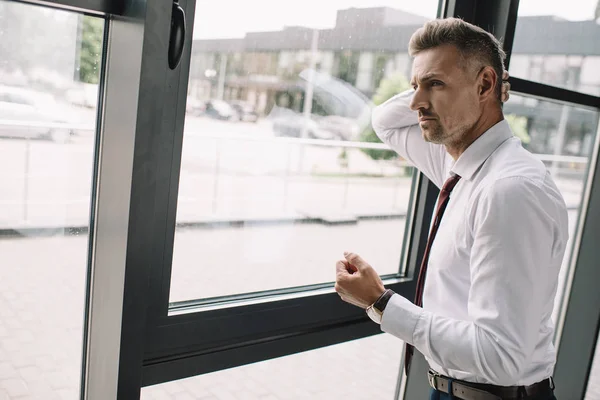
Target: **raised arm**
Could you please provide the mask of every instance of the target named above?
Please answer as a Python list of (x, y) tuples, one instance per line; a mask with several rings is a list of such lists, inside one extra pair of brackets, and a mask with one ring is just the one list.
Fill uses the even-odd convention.
[(418, 113), (410, 109), (410, 102), (414, 93), (412, 88), (393, 97), (373, 110), (372, 117), (372, 125), (375, 132), (382, 141), (387, 144), (402, 157), (406, 159), (435, 183), (438, 187), (442, 186), (445, 178), (444, 173), (445, 158), (447, 154), (444, 146), (425, 141), (418, 123)]

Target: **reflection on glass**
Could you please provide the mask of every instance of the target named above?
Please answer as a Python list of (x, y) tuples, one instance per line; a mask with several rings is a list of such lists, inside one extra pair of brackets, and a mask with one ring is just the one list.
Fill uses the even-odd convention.
[(596, 45), (600, 36), (600, 17), (596, 0), (578, 0), (567, 2), (556, 2), (550, 5), (547, 1), (532, 0), (520, 3), (509, 71), (512, 76), (594, 95), (600, 97), (600, 48)]
[(141, 400), (202, 399), (256, 400), (260, 399), (279, 400), (328, 400), (339, 399), (352, 400), (375, 399), (393, 399), (395, 391), (401, 353), (403, 345), (400, 340), (390, 335), (384, 334), (362, 339), (240, 367), (153, 386), (142, 388)]
[(47, 8), (0, 0), (0, 320), (0, 399), (79, 399), (86, 275), (88, 256), (87, 230), (89, 223), (95, 120), (104, 20)]
[(589, 167), (590, 158), (598, 127), (599, 113), (588, 109), (573, 107), (553, 102), (513, 95), (504, 108), (505, 115), (515, 135), (521, 138), (525, 148), (536, 154), (543, 160), (553, 177), (566, 202), (569, 213), (569, 240), (560, 275), (557, 295), (555, 300), (554, 321), (557, 322), (557, 315), (562, 301), (565, 284), (565, 279), (568, 274), (568, 266), (573, 250), (572, 246)]
[(246, 27), (235, 26), (230, 33), (217, 21), (229, 17), (228, 2), (209, 9), (200, 7), (196, 17), (188, 91), (170, 298), (171, 302), (330, 282), (334, 281), (334, 265), (346, 249), (364, 255), (382, 274), (398, 273), (413, 170), (378, 140), (370, 125), (371, 108), (408, 87), (410, 67), (407, 45), (413, 32), (436, 15), (437, 1), (425, 1), (409, 10), (390, 8), (386, 1), (371, 8), (352, 8), (357, 2), (349, 0), (345, 8), (324, 3), (314, 6), (265, 3), (270, 13), (262, 17), (260, 27), (250, 21)]

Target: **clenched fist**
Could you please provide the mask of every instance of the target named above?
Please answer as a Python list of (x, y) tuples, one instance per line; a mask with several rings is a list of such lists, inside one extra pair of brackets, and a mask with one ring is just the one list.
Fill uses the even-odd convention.
[(382, 281), (376, 271), (365, 261), (358, 255), (353, 253), (345, 252), (344, 255), (345, 259), (341, 260), (336, 263), (336, 280), (335, 289), (343, 301), (365, 309), (375, 302), (384, 292), (385, 288)]

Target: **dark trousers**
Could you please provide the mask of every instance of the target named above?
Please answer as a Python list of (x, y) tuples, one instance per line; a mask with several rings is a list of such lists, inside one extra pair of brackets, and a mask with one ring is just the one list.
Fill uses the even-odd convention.
[[(431, 389), (430, 396), (430, 400), (457, 400), (457, 397), (453, 397), (449, 394), (438, 391)], [(556, 398), (553, 393), (544, 396), (528, 397), (523, 397), (523, 400), (556, 400)]]

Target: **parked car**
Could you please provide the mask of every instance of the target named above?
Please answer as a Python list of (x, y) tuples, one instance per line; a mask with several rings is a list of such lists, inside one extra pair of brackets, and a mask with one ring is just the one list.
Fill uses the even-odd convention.
[(315, 116), (307, 119), (304, 115), (285, 108), (278, 107), (273, 109), (269, 117), (272, 121), (273, 126), (273, 130), (276, 136), (283, 136), (299, 138), (302, 138), (303, 129), (306, 129), (306, 138), (321, 139), (329, 140), (335, 138), (334, 134), (326, 130), (321, 128), (316, 120), (319, 117)]
[(239, 101), (231, 101), (230, 104), (238, 114), (239, 119), (242, 121), (257, 122), (258, 118), (258, 113), (255, 111), (253, 106), (245, 102)]
[(0, 86), (0, 136), (19, 138), (39, 138), (48, 139), (60, 143), (67, 142), (73, 133), (70, 128), (51, 125), (68, 123), (65, 110), (58, 105), (52, 96), (24, 88), (7, 86)]
[(238, 121), (239, 117), (237, 112), (231, 105), (224, 101), (220, 100), (211, 100), (206, 102), (205, 113), (209, 117), (222, 120), (233, 121)]
[(205, 112), (206, 106), (205, 102), (200, 101), (194, 97), (190, 96), (187, 96), (186, 103), (186, 113), (192, 115), (196, 116), (201, 115)]
[(354, 119), (335, 115), (321, 117), (318, 121), (319, 126), (323, 129), (329, 131), (335, 135), (337, 139), (350, 141), (358, 139), (360, 132), (360, 126)]
[(69, 103), (74, 105), (86, 107), (91, 109), (96, 110), (97, 106), (99, 85), (97, 84), (90, 84), (78, 82), (79, 83), (73, 83), (73, 86), (65, 91), (65, 98)]

